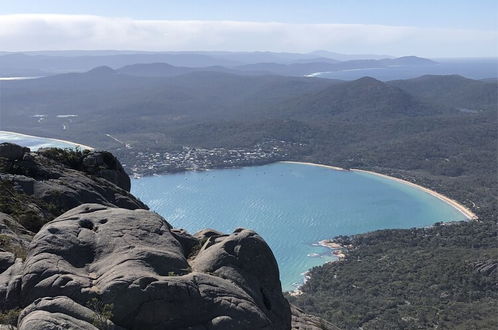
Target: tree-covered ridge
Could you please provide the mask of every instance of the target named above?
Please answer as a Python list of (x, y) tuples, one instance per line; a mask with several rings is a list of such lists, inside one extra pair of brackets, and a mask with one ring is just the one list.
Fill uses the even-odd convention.
[(481, 81), (469, 79), (458, 75), (440, 76), (430, 75), (426, 75), (418, 78), (403, 80), (390, 81), (389, 84), (400, 88), (424, 100), (438, 104), (456, 107), (463, 111), (478, 112), (484, 110), (496, 109), (496, 105), (498, 101), (498, 96), (496, 84), (491, 81)]
[(311, 278), (303, 287), (304, 294), (289, 300), (308, 311), (312, 311), (318, 315), (345, 329), (422, 329), (432, 328), (453, 329), (495, 329), (498, 325), (496, 310), (498, 306), (498, 225), (491, 221), (470, 222), (407, 230), (387, 230), (337, 239), (343, 244), (352, 246), (348, 250), (346, 260), (314, 268), (311, 272)]
[[(138, 148), (149, 146), (160, 148), (191, 144), (199, 146), (210, 144), (227, 145), (227, 140), (233, 140), (232, 145), (245, 143), (245, 138), (238, 138), (238, 133), (251, 128), (251, 141), (260, 141), (266, 137), (280, 135), (284, 138), (304, 139), (290, 130), (275, 131), (270, 127), (264, 127), (265, 121), (272, 120), (277, 129), (289, 120), (297, 121), (300, 131), (308, 130), (308, 136), (319, 138), (326, 143), (346, 144), (367, 127), (371, 133), (378, 133), (370, 138), (375, 142), (387, 138), (374, 130), (383, 131), (383, 125), (395, 126), (406, 136), (415, 132), (425, 132), (438, 128), (427, 122), (414, 124), (392, 122), (404, 118), (410, 120), (415, 116), (439, 116), (450, 121), (472, 122), (479, 112), (464, 112), (458, 109), (496, 111), (496, 101), (489, 90), (497, 90), (497, 84), (461, 78), (467, 82), (454, 89), (453, 76), (434, 76), (420, 80), (384, 83), (369, 77), (350, 82), (345, 82), (314, 78), (274, 76), (243, 76), (219, 72), (195, 72), (173, 77), (141, 77), (122, 74), (112, 70), (97, 69), (86, 73), (67, 74), (40, 79), (10, 82), (2, 84), (3, 129), (18, 130), (45, 136), (73, 139), (109, 150), (120, 146), (104, 134), (110, 134)], [(444, 95), (444, 100), (452, 99), (452, 103), (442, 104), (442, 100), (421, 95), (418, 91), (428, 85), (446, 86), (444, 94), (433, 88), (438, 96)], [(340, 131), (340, 127), (347, 127), (346, 135)], [(218, 136), (211, 137), (212, 130), (219, 132)], [(68, 118), (56, 116), (69, 114), (75, 116)], [(483, 92), (491, 97), (482, 98)], [(196, 133), (192, 137), (184, 132)], [(262, 129), (253, 129), (262, 124)], [(328, 135), (320, 134), (324, 129)]]

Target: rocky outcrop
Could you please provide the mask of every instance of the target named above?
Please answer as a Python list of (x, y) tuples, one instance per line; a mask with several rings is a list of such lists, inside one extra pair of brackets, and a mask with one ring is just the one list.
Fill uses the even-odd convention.
[(27, 258), (16, 276), (11, 276), (14, 282), (6, 286), (10, 288), (3, 297), (3, 307), (27, 306), (21, 314), (19, 322), (20, 329), (44, 329), (50, 324), (68, 323), (77, 328), (85, 328), (85, 323), (89, 323), (91, 314), (86, 306), (93, 297), (105, 304), (113, 304), (111, 321), (115, 326), (132, 329), (289, 329), (291, 322), (290, 308), (281, 291), (278, 268), (272, 252), (262, 238), (252, 231), (240, 229), (229, 235), (219, 234), (199, 238), (175, 231), (161, 216), (146, 210), (130, 210), (94, 204), (84, 204), (67, 212), (44, 226), (35, 236), (30, 244)]
[(105, 179), (115, 184), (122, 189), (130, 192), (131, 182), (129, 177), (124, 170), (120, 162), (109, 152), (102, 151), (100, 152), (92, 152), (85, 155), (81, 161), (81, 169), (85, 172)]
[[(0, 210), (10, 214), (0, 213), (0, 309), (14, 315), (20, 310), (17, 327), (24, 330), (49, 329), (187, 329), (195, 330), (238, 329), (316, 329), (318, 319), (291, 308), (282, 294), (277, 263), (271, 250), (261, 237), (253, 231), (239, 228), (229, 235), (208, 228), (192, 235), (181, 229), (175, 229), (158, 214), (148, 211), (146, 206), (129, 193), (129, 180), (118, 161), (110, 154), (103, 152), (64, 151), (59, 149), (46, 149), (32, 154), (29, 149), (2, 143), (0, 150)], [(33, 219), (43, 219), (39, 227), (33, 226)]]
[(0, 157), (6, 159), (6, 160), (11, 161), (21, 160), (24, 155), (25, 154), (30, 152), (29, 148), (23, 147), (15, 144), (7, 143), (0, 143)]
[[(144, 204), (129, 193), (130, 185), (130, 180), (117, 159), (109, 153), (105, 152), (72, 151), (52, 148), (46, 149), (41, 149), (37, 152), (32, 152), (26, 148), (3, 142), (0, 146), (0, 184), (12, 188), (13, 193), (24, 195), (25, 202), (16, 208), (29, 209), (30, 215), (35, 215), (37, 219), (36, 223), (30, 224), (27, 229), (36, 231), (45, 223), (66, 211), (84, 203), (98, 203), (104, 205), (130, 209), (147, 208)], [(13, 198), (14, 203), (20, 198)]]

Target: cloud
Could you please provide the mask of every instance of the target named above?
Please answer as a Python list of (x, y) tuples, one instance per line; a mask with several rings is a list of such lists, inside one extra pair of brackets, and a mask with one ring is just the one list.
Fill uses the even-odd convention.
[(256, 50), (306, 52), (319, 49), (348, 53), (387, 53), (395, 55), (414, 54), (424, 56), (497, 56), (498, 31), (479, 30), (423, 28), (400, 26), (349, 24), (294, 24), (271, 22), (217, 21), (133, 20), (135, 19), (78, 15), (30, 14), (0, 15), (0, 45), (2, 51), (59, 50), (77, 49), (79, 50), (110, 49), (170, 51), (185, 50), (217, 50), (250, 51)]

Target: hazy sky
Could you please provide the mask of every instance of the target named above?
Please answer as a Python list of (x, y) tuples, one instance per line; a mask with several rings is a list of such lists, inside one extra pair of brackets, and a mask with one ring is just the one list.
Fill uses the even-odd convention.
[(70, 0), (0, 0), (0, 51), (42, 50), (53, 49), (125, 49), (148, 50), (256, 50), (305, 52), (320, 49), (345, 53), (375, 53), (397, 55), (416, 55), (432, 57), (486, 56), (498, 56), (498, 0), (418, 0), (414, 1), (390, 0), (285, 0), (179, 0), (175, 1), (161, 0)]

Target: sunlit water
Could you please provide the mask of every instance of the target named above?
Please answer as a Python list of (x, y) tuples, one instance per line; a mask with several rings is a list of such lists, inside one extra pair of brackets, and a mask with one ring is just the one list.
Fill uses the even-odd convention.
[(453, 207), (419, 189), (388, 179), (365, 173), (342, 171), (313, 166), (297, 164), (278, 163), (264, 166), (146, 177), (132, 181), (132, 193), (164, 217), (175, 227), (184, 228), (193, 233), (205, 228), (212, 228), (229, 233), (239, 227), (250, 228), (259, 233), (270, 245), (279, 264), (283, 290), (290, 290), (303, 282), (303, 273), (313, 267), (334, 259), (330, 250), (316, 245), (318, 241), (340, 235), (357, 234), (379, 229), (421, 227), (440, 221), (465, 220), (464, 216)]

